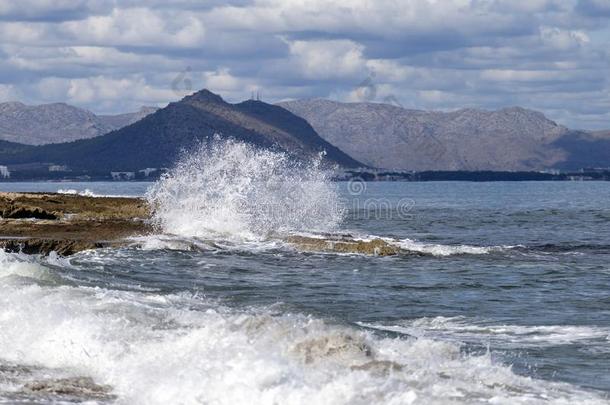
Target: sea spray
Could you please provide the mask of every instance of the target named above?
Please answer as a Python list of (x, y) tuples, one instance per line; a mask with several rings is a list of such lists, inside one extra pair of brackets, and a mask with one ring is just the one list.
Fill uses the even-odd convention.
[(322, 156), (308, 162), (296, 161), (286, 153), (260, 149), (242, 142), (216, 139), (209, 145), (201, 145), (181, 158), (176, 165), (149, 190), (147, 198), (153, 208), (153, 221), (163, 232), (191, 237), (261, 240), (271, 235), (299, 231), (333, 231), (342, 220), (344, 211), (336, 187), (330, 180), (331, 172), (321, 166)]

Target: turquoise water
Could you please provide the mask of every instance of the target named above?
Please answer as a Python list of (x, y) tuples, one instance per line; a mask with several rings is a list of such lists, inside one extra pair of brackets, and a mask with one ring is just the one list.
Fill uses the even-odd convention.
[[(437, 182), (433, 183), (335, 183), (346, 213), (338, 231), (363, 238), (382, 237), (400, 245), (406, 253), (392, 257), (304, 253), (271, 238), (244, 240), (161, 234), (137, 240), (133, 247), (84, 252), (67, 259), (2, 254), (0, 268), (0, 398), (53, 401), (19, 391), (24, 382), (45, 376), (90, 376), (97, 383), (112, 386), (115, 397), (105, 401), (124, 403), (253, 403), (374, 403), (606, 403), (610, 389), (610, 184), (603, 182), (562, 183), (528, 182), (481, 183)], [(88, 191), (98, 195), (143, 195), (150, 183), (3, 183), (1, 191)]]

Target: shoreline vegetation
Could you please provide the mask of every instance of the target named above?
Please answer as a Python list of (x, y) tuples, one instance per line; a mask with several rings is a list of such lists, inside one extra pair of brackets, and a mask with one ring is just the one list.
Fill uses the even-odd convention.
[[(53, 193), (0, 192), (0, 248), (10, 252), (47, 255), (53, 252), (63, 256), (67, 256), (86, 250), (109, 247), (138, 246), (138, 242), (133, 238), (154, 234), (155, 230), (151, 220), (151, 210), (146, 200), (140, 198), (118, 197), (98, 197)], [(334, 235), (329, 234), (316, 237), (293, 235), (277, 238), (301, 251), (375, 255), (382, 256), (417, 253), (402, 251), (399, 247), (380, 239), (366, 240), (358, 240), (349, 235)]]

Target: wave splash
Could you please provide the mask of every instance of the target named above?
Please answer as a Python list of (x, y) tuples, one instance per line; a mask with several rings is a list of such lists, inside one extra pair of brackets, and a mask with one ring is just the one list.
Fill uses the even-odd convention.
[(330, 180), (330, 171), (321, 168), (322, 155), (308, 163), (296, 162), (285, 153), (259, 149), (242, 142), (216, 139), (209, 145), (203, 145), (182, 157), (174, 168), (160, 179), (147, 193), (146, 198), (154, 209), (153, 220), (163, 232), (188, 237), (263, 240), (273, 235), (303, 230), (328, 232), (336, 228), (343, 219), (344, 211), (340, 203), (338, 191)]

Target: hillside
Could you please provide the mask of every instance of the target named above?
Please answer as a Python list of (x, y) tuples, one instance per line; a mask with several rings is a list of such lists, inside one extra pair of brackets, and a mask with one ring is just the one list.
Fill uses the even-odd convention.
[(32, 145), (67, 142), (76, 140), (96, 137), (131, 124), (143, 118), (157, 109), (152, 107), (144, 107), (137, 112), (115, 115), (102, 115), (98, 116), (89, 111), (62, 103), (56, 103), (33, 106), (26, 105), (19, 102), (0, 103), (0, 140)]
[(99, 137), (67, 143), (33, 147), (19, 153), (0, 153), (0, 162), (11, 165), (51, 162), (57, 165), (66, 165), (72, 169), (98, 173), (113, 171), (133, 171), (151, 167), (161, 168), (171, 166), (181, 152), (197, 143), (209, 141), (216, 134), (247, 142), (262, 147), (283, 150), (298, 158), (310, 158), (325, 149), (327, 162), (347, 167), (357, 167), (362, 165), (321, 138), (306, 121), (280, 107), (252, 100), (236, 104), (226, 103), (221, 97), (206, 90), (202, 90), (177, 102), (173, 103), (133, 124)]
[(572, 131), (548, 119), (542, 113), (517, 107), (507, 108), (496, 111), (465, 109), (449, 112), (410, 110), (391, 105), (372, 103), (342, 103), (318, 99), (284, 102), (279, 105), (306, 119), (321, 136), (355, 158), (371, 166), (407, 170), (536, 170), (552, 168), (573, 169), (591, 166), (610, 166), (610, 137), (579, 131)]
[(140, 108), (137, 112), (130, 113), (126, 113), (114, 115), (97, 115), (98, 119), (104, 124), (112, 128), (113, 130), (122, 128), (136, 122), (153, 113), (159, 109), (156, 107), (147, 107), (145, 106)]

